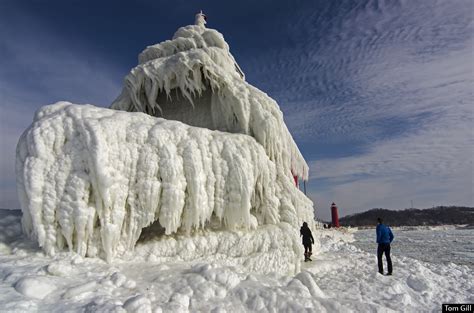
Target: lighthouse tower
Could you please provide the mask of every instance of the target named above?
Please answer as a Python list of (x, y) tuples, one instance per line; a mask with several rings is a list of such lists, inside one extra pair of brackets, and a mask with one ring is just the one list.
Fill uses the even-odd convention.
[(339, 227), (338, 209), (334, 202), (333, 202), (331, 206), (332, 224), (333, 227)]

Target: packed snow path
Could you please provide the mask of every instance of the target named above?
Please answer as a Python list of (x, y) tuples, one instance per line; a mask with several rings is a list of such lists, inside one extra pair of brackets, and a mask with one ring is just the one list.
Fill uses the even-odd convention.
[(351, 238), (336, 231), (326, 231), (316, 232), (315, 240), (321, 243), (321, 248), (313, 257), (313, 262), (302, 263), (303, 270), (295, 275), (247, 273), (241, 266), (227, 266), (220, 264), (218, 258), (201, 258), (192, 262), (173, 261), (158, 263), (142, 258), (157, 242), (149, 241), (137, 244), (137, 255), (112, 265), (98, 259), (60, 253), (53, 259), (44, 255), (40, 249), (21, 235), (20, 214), (1, 211), (0, 218), (0, 305), (2, 312), (30, 312), (34, 311), (51, 312), (197, 312), (249, 312), (302, 311), (337, 312), (441, 312), (441, 303), (473, 303), (474, 297), (473, 271), (466, 266), (432, 264), (394, 255), (394, 276), (388, 277), (377, 274), (375, 256), (361, 251), (350, 244)]

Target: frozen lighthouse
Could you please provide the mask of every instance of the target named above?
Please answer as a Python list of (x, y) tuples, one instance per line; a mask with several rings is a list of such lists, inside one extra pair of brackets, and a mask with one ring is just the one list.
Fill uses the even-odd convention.
[(314, 219), (312, 202), (294, 185), (294, 174), (304, 180), (308, 179), (308, 167), (285, 124), (278, 104), (265, 93), (247, 83), (222, 34), (215, 30), (207, 28), (204, 13), (196, 14), (195, 24), (179, 28), (171, 39), (148, 47), (138, 56), (138, 63), (125, 78), (122, 92), (109, 109), (63, 102), (43, 107), (36, 113), (33, 124), (24, 132), (17, 146), (17, 184), (23, 215), (22, 223), (25, 233), (32, 238), (49, 254), (66, 249), (84, 256), (99, 256), (109, 261), (133, 251), (144, 228), (155, 225), (163, 231), (154, 238), (154, 256), (160, 259), (188, 260), (220, 255), (233, 262), (257, 271), (294, 271), (298, 269), (302, 247), (298, 236), (301, 223), (306, 220), (311, 225)]

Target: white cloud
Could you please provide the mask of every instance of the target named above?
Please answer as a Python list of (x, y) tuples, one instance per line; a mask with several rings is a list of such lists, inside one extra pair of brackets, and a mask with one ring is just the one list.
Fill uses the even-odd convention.
[[(413, 128), (396, 137), (390, 138), (381, 138), (368, 145), (364, 153), (341, 158), (328, 158), (313, 161), (310, 166), (311, 179), (326, 179), (329, 187), (323, 192), (314, 191), (313, 196), (315, 200), (328, 198), (340, 202), (349, 209), (348, 213), (378, 207), (402, 208), (407, 207), (410, 200), (414, 200), (418, 207), (426, 207), (443, 204), (473, 205), (474, 150), (472, 92), (473, 82), (472, 69), (465, 65), (472, 61), (469, 48), (449, 54), (429, 62), (405, 64), (396, 71), (376, 73), (374, 80), (367, 80), (365, 88), (370, 88), (370, 85), (396, 82), (395, 76), (405, 77), (407, 87), (417, 102), (400, 102), (395, 106), (385, 106), (381, 102), (381, 108), (375, 108), (370, 112), (364, 112), (368, 116), (387, 117), (412, 118), (416, 124)], [(416, 117), (421, 114), (427, 114), (422, 118)]]
[[(274, 70), (284, 69), (286, 77), (280, 80), (272, 74), (267, 75), (277, 87), (271, 90), (284, 106), (285, 118), (295, 137), (307, 145), (311, 142), (346, 144), (346, 157), (319, 157), (311, 161), (309, 191), (323, 217), (328, 218), (330, 203), (334, 201), (346, 210), (342, 215), (375, 207), (406, 208), (412, 199), (417, 207), (447, 204), (474, 205), (473, 196), (474, 123), (473, 114), (474, 68), (472, 18), (467, 8), (472, 8), (472, 2), (440, 3), (434, 4), (427, 2), (405, 3), (398, 7), (383, 6), (373, 11), (369, 8), (356, 8), (345, 15), (332, 18), (329, 25), (321, 25), (317, 22), (326, 20), (318, 13), (299, 19), (291, 26), (299, 36), (295, 48), (278, 53), (280, 62), (274, 62)], [(306, 150), (318, 150), (318, 144), (311, 148)]]

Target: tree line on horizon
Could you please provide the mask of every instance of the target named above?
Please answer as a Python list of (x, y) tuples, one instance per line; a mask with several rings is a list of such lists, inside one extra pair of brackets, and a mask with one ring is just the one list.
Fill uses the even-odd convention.
[(382, 218), (385, 224), (392, 226), (417, 226), (456, 225), (469, 225), (474, 226), (474, 207), (454, 206), (440, 206), (427, 209), (415, 209), (415, 208), (400, 210), (392, 210), (380, 208), (376, 208), (360, 213), (350, 215), (340, 218), (339, 221), (341, 226), (373, 226), (377, 224), (377, 217)]

